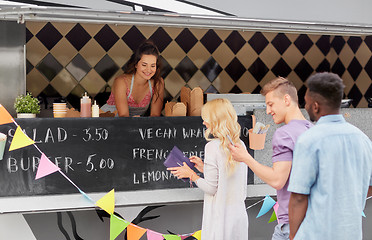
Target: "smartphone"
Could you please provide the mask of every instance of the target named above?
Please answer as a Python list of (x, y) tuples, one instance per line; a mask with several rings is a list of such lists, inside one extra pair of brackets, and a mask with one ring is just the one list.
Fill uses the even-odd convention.
[(227, 137), (231, 144), (235, 147), (235, 145), (232, 140), (230, 136), (228, 134)]

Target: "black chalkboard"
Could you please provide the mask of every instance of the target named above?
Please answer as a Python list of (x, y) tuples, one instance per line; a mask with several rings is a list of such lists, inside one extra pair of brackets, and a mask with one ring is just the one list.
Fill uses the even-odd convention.
[[(202, 119), (198, 117), (149, 117), (147, 118), (91, 118), (81, 119), (73, 118), (59, 119), (47, 118), (25, 119), (16, 119), (16, 121), (31, 139), (35, 141), (39, 149), (53, 162), (84, 192), (107, 192), (113, 188), (117, 191), (147, 190), (173, 188), (188, 188), (189, 184), (176, 179), (166, 169), (163, 164), (168, 152), (176, 144), (187, 156), (196, 155), (203, 158), (205, 141), (203, 131)], [(78, 193), (77, 189), (65, 178), (58, 172), (37, 180), (35, 178), (40, 154), (33, 145), (10, 152), (8, 150), (16, 128), (14, 124), (0, 125), (0, 132), (7, 134), (8, 139), (3, 160), (0, 161), (0, 197), (9, 196), (25, 196)], [(248, 130), (251, 126), (251, 116), (239, 117), (239, 122), (242, 127), (242, 140), (247, 144)], [(253, 185), (253, 174), (250, 170), (248, 183)]]

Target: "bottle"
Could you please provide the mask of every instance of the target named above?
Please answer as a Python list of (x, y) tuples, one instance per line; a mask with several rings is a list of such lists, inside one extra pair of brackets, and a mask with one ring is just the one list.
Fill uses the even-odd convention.
[(80, 117), (90, 117), (92, 116), (91, 109), (91, 99), (87, 95), (86, 91), (85, 94), (81, 99), (80, 113)]
[(99, 107), (96, 103), (96, 100), (95, 100), (93, 105), (92, 106), (92, 117), (99, 117)]

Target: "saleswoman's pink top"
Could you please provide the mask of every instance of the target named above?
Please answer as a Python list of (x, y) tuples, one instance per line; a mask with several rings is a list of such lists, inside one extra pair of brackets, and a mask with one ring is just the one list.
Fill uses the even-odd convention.
[[(126, 91), (126, 92), (128, 103), (129, 112), (129, 116), (133, 116), (138, 115), (143, 116), (146, 112), (150, 105), (152, 99), (153, 91), (152, 85), (150, 80), (148, 80), (149, 86), (149, 91), (142, 100), (141, 102), (137, 103), (135, 101), (132, 95), (131, 95), (133, 87), (134, 79), (134, 75), (132, 75), (132, 77), (130, 89), (128, 87)], [(111, 92), (109, 99), (107, 100), (107, 104), (103, 105), (101, 109), (104, 111), (109, 111), (113, 112), (116, 111), (115, 100), (114, 94)]]

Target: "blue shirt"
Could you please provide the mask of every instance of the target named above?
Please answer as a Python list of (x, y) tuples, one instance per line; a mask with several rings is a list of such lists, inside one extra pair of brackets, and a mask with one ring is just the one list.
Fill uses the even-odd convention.
[(368, 189), (372, 184), (372, 144), (369, 138), (357, 128), (346, 122), (342, 115), (328, 115), (320, 118), (315, 126), (311, 128), (299, 137), (295, 147), (288, 191), (302, 194), (309, 195), (306, 215), (294, 239), (301, 240), (325, 240), (336, 239), (355, 240), (362, 239), (362, 212), (364, 208)]

